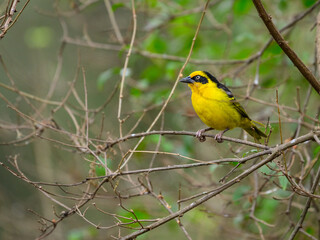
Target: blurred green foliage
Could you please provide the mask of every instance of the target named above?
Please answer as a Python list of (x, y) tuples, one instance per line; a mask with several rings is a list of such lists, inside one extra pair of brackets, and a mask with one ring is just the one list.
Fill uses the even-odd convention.
[[(75, 121), (81, 126), (85, 126), (85, 111), (81, 108), (84, 103), (84, 75), (86, 80), (89, 110), (95, 109), (102, 105), (116, 87), (116, 92), (108, 104), (99, 112), (89, 111), (90, 119), (89, 137), (102, 140), (94, 146), (119, 138), (119, 87), (132, 33), (131, 5), (129, 1), (112, 1), (112, 10), (125, 44), (120, 44), (117, 40), (103, 1), (97, 1), (85, 7), (85, 1), (74, 0), (50, 2), (35, 0), (30, 2), (18, 21), (1, 41), (0, 49), (2, 58), (8, 67), (8, 72), (19, 90), (45, 99), (55, 76), (59, 75), (56, 88), (50, 100), (62, 101), (68, 92), (77, 72), (83, 67), (85, 75), (79, 74), (66, 105), (53, 114), (55, 106), (49, 105), (38, 114), (41, 103), (32, 100), (33, 107), (25, 103), (21, 96), (2, 88), (4, 96), (12, 102), (24, 113), (41, 121), (53, 118), (60, 128), (76, 135), (84, 132), (85, 127), (75, 130)], [(269, 121), (272, 132), (269, 143), (270, 147), (280, 143), (280, 135), (275, 90), (279, 90), (279, 104), (291, 108), (296, 108), (298, 87), (300, 95), (300, 106), (304, 104), (309, 86), (307, 82), (288, 59), (274, 41), (266, 48), (259, 61), (245, 62), (264, 48), (270, 36), (251, 1), (235, 0), (212, 1), (195, 42), (191, 59), (184, 72), (184, 76), (195, 70), (206, 70), (212, 73), (231, 90), (252, 118), (265, 124)], [(123, 135), (146, 131), (168, 97), (190, 48), (202, 10), (203, 1), (180, 0), (175, 1), (135, 0), (138, 21), (137, 34), (133, 50), (126, 73), (121, 114)], [(98, 194), (95, 203), (104, 211), (122, 216), (120, 222), (129, 223), (137, 219), (154, 220), (169, 214), (156, 198), (143, 193), (139, 183), (150, 181), (154, 192), (165, 199), (174, 212), (191, 202), (177, 204), (178, 200), (219, 187), (219, 180), (233, 169), (237, 162), (229, 164), (137, 175), (110, 180)], [(56, 139), (54, 143), (37, 137), (13, 146), (1, 145), (0, 152), (3, 158), (17, 154), (21, 160), (21, 169), (35, 181), (69, 183), (83, 181), (92, 170), (96, 176), (105, 176), (106, 170), (94, 157), (81, 153), (81, 148), (69, 148), (74, 145), (68, 135), (45, 131), (44, 136), (48, 139)], [(250, 176), (230, 189), (180, 218), (194, 239), (245, 239), (248, 233), (259, 237), (257, 228), (249, 217), (254, 189), (254, 178)], [(200, 162), (230, 157), (246, 157), (261, 150), (227, 142), (219, 144), (208, 138), (204, 144), (189, 136), (166, 136), (150, 135), (136, 149), (152, 153), (139, 152), (134, 154), (126, 170), (147, 169), (153, 160), (153, 167), (193, 163), (191, 159), (183, 159), (180, 155), (195, 159)], [(57, 218), (52, 209), (53, 203), (33, 188), (27, 188), (17, 179), (12, 179), (2, 167), (0, 171), (1, 193), (0, 202), (2, 206), (0, 239), (18, 239), (23, 237), (34, 238), (40, 234), (30, 230), (39, 228), (35, 220), (33, 224), (24, 210), (33, 207), (48, 219)], [(288, 220), (284, 214), (287, 202), (275, 198), (288, 198), (292, 192), (291, 186), (286, 177), (273, 169), (279, 169), (275, 163), (270, 163), (270, 167), (262, 166), (258, 173), (262, 194), (257, 199), (255, 216), (262, 220), (280, 227), (273, 228), (262, 226), (266, 239), (272, 239), (274, 232), (279, 233), (274, 239), (283, 235), (287, 226), (282, 223)], [(170, 102), (153, 129), (196, 131), (206, 126), (196, 117), (191, 105), (189, 88), (179, 83)], [(285, 38), (309, 68), (313, 69), (316, 31), (313, 27), (318, 9), (284, 33)], [(121, 228), (96, 229), (79, 218), (70, 217), (66, 223), (52, 235), (55, 239), (81, 240), (86, 239), (104, 239), (133, 231), (127, 227), (140, 228), (138, 222)], [(277, 27), (281, 28), (317, 1), (313, 0), (291, 1), (273, 0), (264, 2)], [(99, 159), (113, 171), (117, 170), (127, 151), (135, 146), (137, 138), (117, 145)], [(299, 113), (281, 107), (283, 140), (289, 140), (295, 135), (298, 125)], [(186, 238), (174, 220), (138, 239)], [(311, 117), (303, 119), (306, 124), (301, 126), (300, 135), (311, 130), (306, 126), (316, 123), (310, 118), (316, 118), (319, 105), (319, 96), (312, 90), (305, 114)], [(116, 224), (117, 217), (102, 213), (90, 205), (88, 212), (90, 220), (96, 224), (106, 226)], [(23, 126), (25, 119), (7, 107), (7, 103), (0, 100), (1, 123), (13, 123)], [(11, 130), (0, 126), (0, 142), (9, 142), (28, 135), (33, 128)], [(72, 196), (66, 202), (67, 206), (72, 206), (74, 198), (81, 196), (93, 183), (76, 188), (56, 190), (55, 195)], [(319, 158), (320, 147), (314, 141), (301, 150), (305, 162)], [(314, 214), (305, 223), (305, 230), (312, 235), (317, 231)], [(296, 198), (292, 218), (296, 222), (305, 198)], [(0, 73), (1, 83), (11, 85), (10, 79), (2, 66)], [(248, 162), (238, 167), (227, 180), (248, 168), (252, 162)], [(242, 139), (243, 132), (236, 128), (225, 135)], [(115, 191), (123, 197), (122, 204), (128, 209), (133, 209), (136, 216), (121, 208)], [(301, 166), (310, 167), (305, 163), (298, 167), (293, 167), (290, 174), (298, 174)], [(242, 63), (223, 64), (230, 60), (243, 60)], [(260, 76), (256, 86), (252, 86), (256, 75)], [(245, 97), (249, 93), (258, 102)], [(291, 152), (284, 155), (289, 160)]]
[(45, 26), (41, 27), (40, 26), (38, 27), (32, 27), (28, 28), (25, 34), (25, 43), (26, 43), (28, 47), (32, 48), (39, 49), (50, 47), (50, 45), (52, 42), (53, 32), (51, 28)]

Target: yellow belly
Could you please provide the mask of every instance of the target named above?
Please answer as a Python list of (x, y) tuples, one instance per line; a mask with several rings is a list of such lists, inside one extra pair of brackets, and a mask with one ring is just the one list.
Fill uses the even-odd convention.
[(236, 109), (232, 107), (232, 103), (228, 100), (225, 101), (221, 100), (205, 98), (197, 93), (193, 92), (191, 97), (193, 106), (195, 111), (201, 120), (208, 126), (218, 130), (232, 129), (241, 125), (241, 116)]

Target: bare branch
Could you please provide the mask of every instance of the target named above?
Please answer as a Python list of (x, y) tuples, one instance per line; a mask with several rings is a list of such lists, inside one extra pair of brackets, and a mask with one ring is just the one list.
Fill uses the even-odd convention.
[(296, 54), (290, 47), (277, 29), (273, 23), (272, 18), (266, 11), (262, 4), (260, 0), (252, 0), (260, 16), (274, 39), (293, 63), (298, 69), (308, 82), (311, 84), (318, 94), (320, 94), (320, 84), (318, 80), (316, 79), (312, 73)]

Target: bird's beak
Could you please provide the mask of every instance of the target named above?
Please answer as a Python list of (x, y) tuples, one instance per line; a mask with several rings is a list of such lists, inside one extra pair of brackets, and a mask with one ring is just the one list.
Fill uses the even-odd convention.
[(195, 81), (191, 78), (190, 77), (190, 76), (187, 77), (182, 79), (178, 82), (189, 83), (187, 84), (191, 83), (194, 83)]

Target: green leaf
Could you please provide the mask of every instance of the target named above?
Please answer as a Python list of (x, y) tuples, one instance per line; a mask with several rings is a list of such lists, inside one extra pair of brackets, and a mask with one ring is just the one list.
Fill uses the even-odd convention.
[(80, 229), (77, 229), (70, 231), (67, 236), (67, 240), (81, 240), (85, 239), (85, 235), (86, 235), (84, 230)]
[(212, 174), (218, 167), (218, 165), (216, 164), (211, 165), (209, 166), (209, 170)]
[(87, 230), (88, 236), (93, 237), (97, 237), (98, 235), (98, 229), (94, 227), (90, 226), (87, 228)]
[(169, 19), (170, 15), (167, 13), (164, 12), (158, 15), (153, 18), (150, 19), (147, 24), (144, 28), (145, 31), (151, 31), (157, 28), (167, 21)]
[(258, 205), (257, 203), (258, 208), (256, 211), (256, 216), (260, 219), (261, 219), (270, 223), (272, 223), (276, 217), (275, 210), (276, 212), (277, 207), (279, 204), (279, 202), (273, 199), (263, 198), (262, 200), (259, 196), (258, 201)]
[(303, 4), (306, 8), (310, 7), (317, 1), (315, 0), (302, 0)]
[(260, 75), (264, 75), (266, 79), (267, 78), (275, 78), (275, 75), (273, 71), (270, 70), (274, 69), (284, 69), (282, 68), (286, 65), (283, 65), (283, 62), (286, 61), (283, 55), (274, 55), (274, 56), (267, 59), (264, 58), (267, 56), (263, 55), (264, 60), (263, 64), (260, 65), (260, 69), (259, 70)]
[(98, 176), (105, 176), (106, 174), (105, 168), (103, 166), (97, 165), (96, 165), (95, 169), (97, 177)]
[[(210, 226), (210, 221), (208, 221), (208, 217), (206, 212), (199, 209), (194, 209), (194, 210), (189, 212), (188, 215), (189, 215), (188, 218), (188, 222), (189, 220), (191, 224), (196, 224), (200, 222), (203, 222), (204, 225), (204, 222), (207, 222), (207, 224), (209, 223)], [(205, 219), (207, 220), (204, 220)]]
[(194, 33), (193, 29), (189, 27), (192, 26), (198, 19), (192, 14), (190, 15), (188, 15), (177, 18), (173, 20), (171, 25), (169, 29), (171, 34), (173, 37), (177, 37), (181, 45), (189, 46), (190, 47)]
[(109, 69), (109, 70), (102, 72), (98, 77), (97, 82), (97, 86), (99, 90), (103, 90), (103, 87), (104, 85), (107, 81), (109, 79), (113, 76), (113, 72), (112, 69)]
[(223, 79), (223, 81), (225, 86), (230, 87), (235, 86), (233, 84), (234, 80), (231, 78), (227, 78), (229, 77)]
[(239, 48), (232, 56), (233, 58), (240, 59), (244, 59), (251, 55), (252, 55), (253, 51), (254, 50), (250, 47), (251, 48), (247, 47), (249, 48)]
[(156, 0), (146, 0), (146, 4), (147, 3), (149, 7), (154, 8), (158, 5), (158, 1)]
[(166, 138), (162, 136), (161, 147), (164, 150), (162, 151), (168, 152), (172, 152), (174, 150), (174, 146), (172, 142), (173, 141), (171, 141)]
[(180, 63), (174, 62), (168, 62), (166, 66), (166, 72), (165, 70), (166, 76), (166, 77), (172, 81), (174, 81), (176, 79), (178, 72), (178, 70), (181, 65)]
[(150, 65), (149, 67), (145, 68), (141, 75), (141, 77), (145, 79), (150, 83), (154, 82), (159, 79), (159, 78), (163, 76), (163, 72), (161, 68), (162, 67), (160, 67), (156, 65)]
[(102, 91), (106, 82), (110, 79), (116, 75), (118, 75), (120, 71), (120, 68), (116, 67), (115, 68), (111, 68), (101, 73), (100, 74), (97, 79), (97, 86), (98, 90)]
[(179, 5), (186, 6), (190, 1), (191, 0), (175, 0)]
[(79, 229), (74, 229), (70, 231), (67, 235), (67, 240), (81, 240), (88, 239), (93, 237), (97, 237), (98, 233), (98, 230), (96, 228), (92, 227), (87, 227), (89, 228)]
[(240, 44), (245, 43), (249, 41), (251, 41), (251, 42), (255, 40), (255, 35), (251, 34), (253, 33), (243, 32), (242, 34), (242, 32), (236, 36), (234, 40), (236, 42), (234, 43)]
[(252, 2), (247, 0), (237, 0), (234, 2), (233, 9), (234, 13), (237, 15), (242, 15), (247, 14), (250, 10), (252, 6)]
[(241, 228), (242, 228), (242, 223), (244, 219), (244, 215), (242, 214), (238, 214), (237, 216), (233, 218), (233, 224), (238, 227)]
[(289, 183), (286, 177), (284, 176), (280, 176), (278, 177), (280, 185), (284, 191), (285, 190), (286, 190), (288, 183)]
[[(132, 206), (128, 205), (130, 206), (125, 206), (129, 209), (131, 209), (133, 210), (135, 215), (132, 214), (132, 213), (120, 208), (117, 209), (117, 214), (124, 217), (125, 218), (119, 217), (118, 216), (119, 221), (120, 219), (122, 223), (125, 223), (132, 222), (131, 218), (134, 219), (135, 219), (136, 216), (139, 219), (148, 219), (151, 217), (149, 213), (147, 212), (143, 206), (143, 205)], [(129, 224), (126, 226), (133, 227), (139, 227), (141, 226), (137, 223), (131, 223), (133, 224)]]
[(48, 27), (42, 26), (40, 27), (34, 27), (28, 28), (25, 34), (25, 41), (27, 45), (31, 48), (41, 49), (49, 47), (52, 43), (52, 41), (54, 33), (52, 29)]
[[(276, 169), (277, 167), (276, 163), (272, 162), (270, 164), (269, 162), (267, 167), (267, 165), (262, 166), (259, 170), (260, 170), (260, 172), (267, 174), (271, 174), (275, 172), (271, 169)], [(268, 166), (269, 166), (271, 167), (269, 168)]]
[(147, 137), (149, 140), (149, 142), (156, 143), (158, 143), (160, 136), (161, 135), (151, 135)]
[(220, 3), (216, 5), (213, 9), (214, 9), (214, 16), (217, 20), (217, 21), (221, 23), (226, 22), (227, 22), (230, 15), (229, 14), (233, 9), (234, 1), (221, 1)]
[(317, 146), (313, 151), (313, 157), (317, 157), (316, 156), (320, 151), (320, 146)]
[(259, 151), (256, 149), (252, 149), (248, 151), (243, 154), (242, 157), (246, 157), (248, 155), (252, 153), (256, 153)]
[(136, 88), (131, 88), (130, 91), (130, 95), (134, 97), (140, 97), (142, 95), (142, 91), (140, 89)]
[(288, 1), (286, 0), (280, 0), (278, 4), (280, 10), (284, 11), (285, 10), (288, 8)]
[(279, 198), (288, 198), (291, 194), (291, 192), (289, 191), (284, 190), (280, 189), (279, 189), (275, 192), (275, 196)]
[(235, 190), (233, 194), (232, 198), (234, 202), (238, 202), (243, 196), (244, 195), (249, 192), (249, 191), (251, 188), (250, 186), (246, 185), (242, 185), (237, 188)]
[(279, 131), (279, 124), (277, 123), (270, 123), (272, 130), (273, 134)]
[(182, 136), (182, 144), (177, 148), (176, 152), (184, 156), (189, 156), (192, 154), (190, 153), (194, 151), (194, 143), (193, 139), (188, 136)]
[[(172, 142), (173, 141), (171, 141), (167, 138), (163, 136), (161, 138), (161, 145), (160, 143), (161, 149), (165, 152), (170, 152), (174, 150), (174, 146)], [(157, 144), (159, 142), (160, 136), (158, 135), (151, 135), (150, 137), (149, 135), (150, 141), (151, 142)]]
[(263, 55), (264, 58), (270, 58), (272, 56), (281, 54), (283, 51), (277, 43), (273, 42), (266, 50)]
[(316, 230), (313, 226), (310, 226), (306, 227), (306, 232), (312, 235), (315, 235), (316, 231)]
[(269, 88), (273, 87), (277, 84), (277, 80), (273, 77), (272, 78), (268, 78), (263, 80), (261, 84), (261, 86), (265, 88)]
[(268, 166), (265, 165), (263, 166), (258, 170), (261, 172), (265, 174), (269, 174), (273, 173), (273, 169), (272, 171)]
[(113, 4), (112, 5), (112, 10), (114, 13), (117, 9), (125, 6), (124, 3), (115, 3)]
[(151, 97), (153, 97), (152, 102), (155, 104), (161, 104), (164, 100), (165, 99), (168, 97), (170, 90), (171, 89), (163, 89), (153, 92), (153, 96)]
[(167, 41), (161, 37), (161, 35), (157, 33), (153, 33), (145, 40), (143, 44), (145, 49), (151, 52), (158, 53), (162, 53), (166, 52), (167, 48)]
[[(235, 167), (236, 166), (240, 163), (237, 162), (232, 162), (228, 163), (228, 164)], [(242, 165), (241, 163), (238, 167), (240, 167), (238, 168), (242, 167)]]
[(142, 79), (137, 82), (137, 87), (142, 90), (146, 90), (149, 86), (150, 85), (148, 79)]

